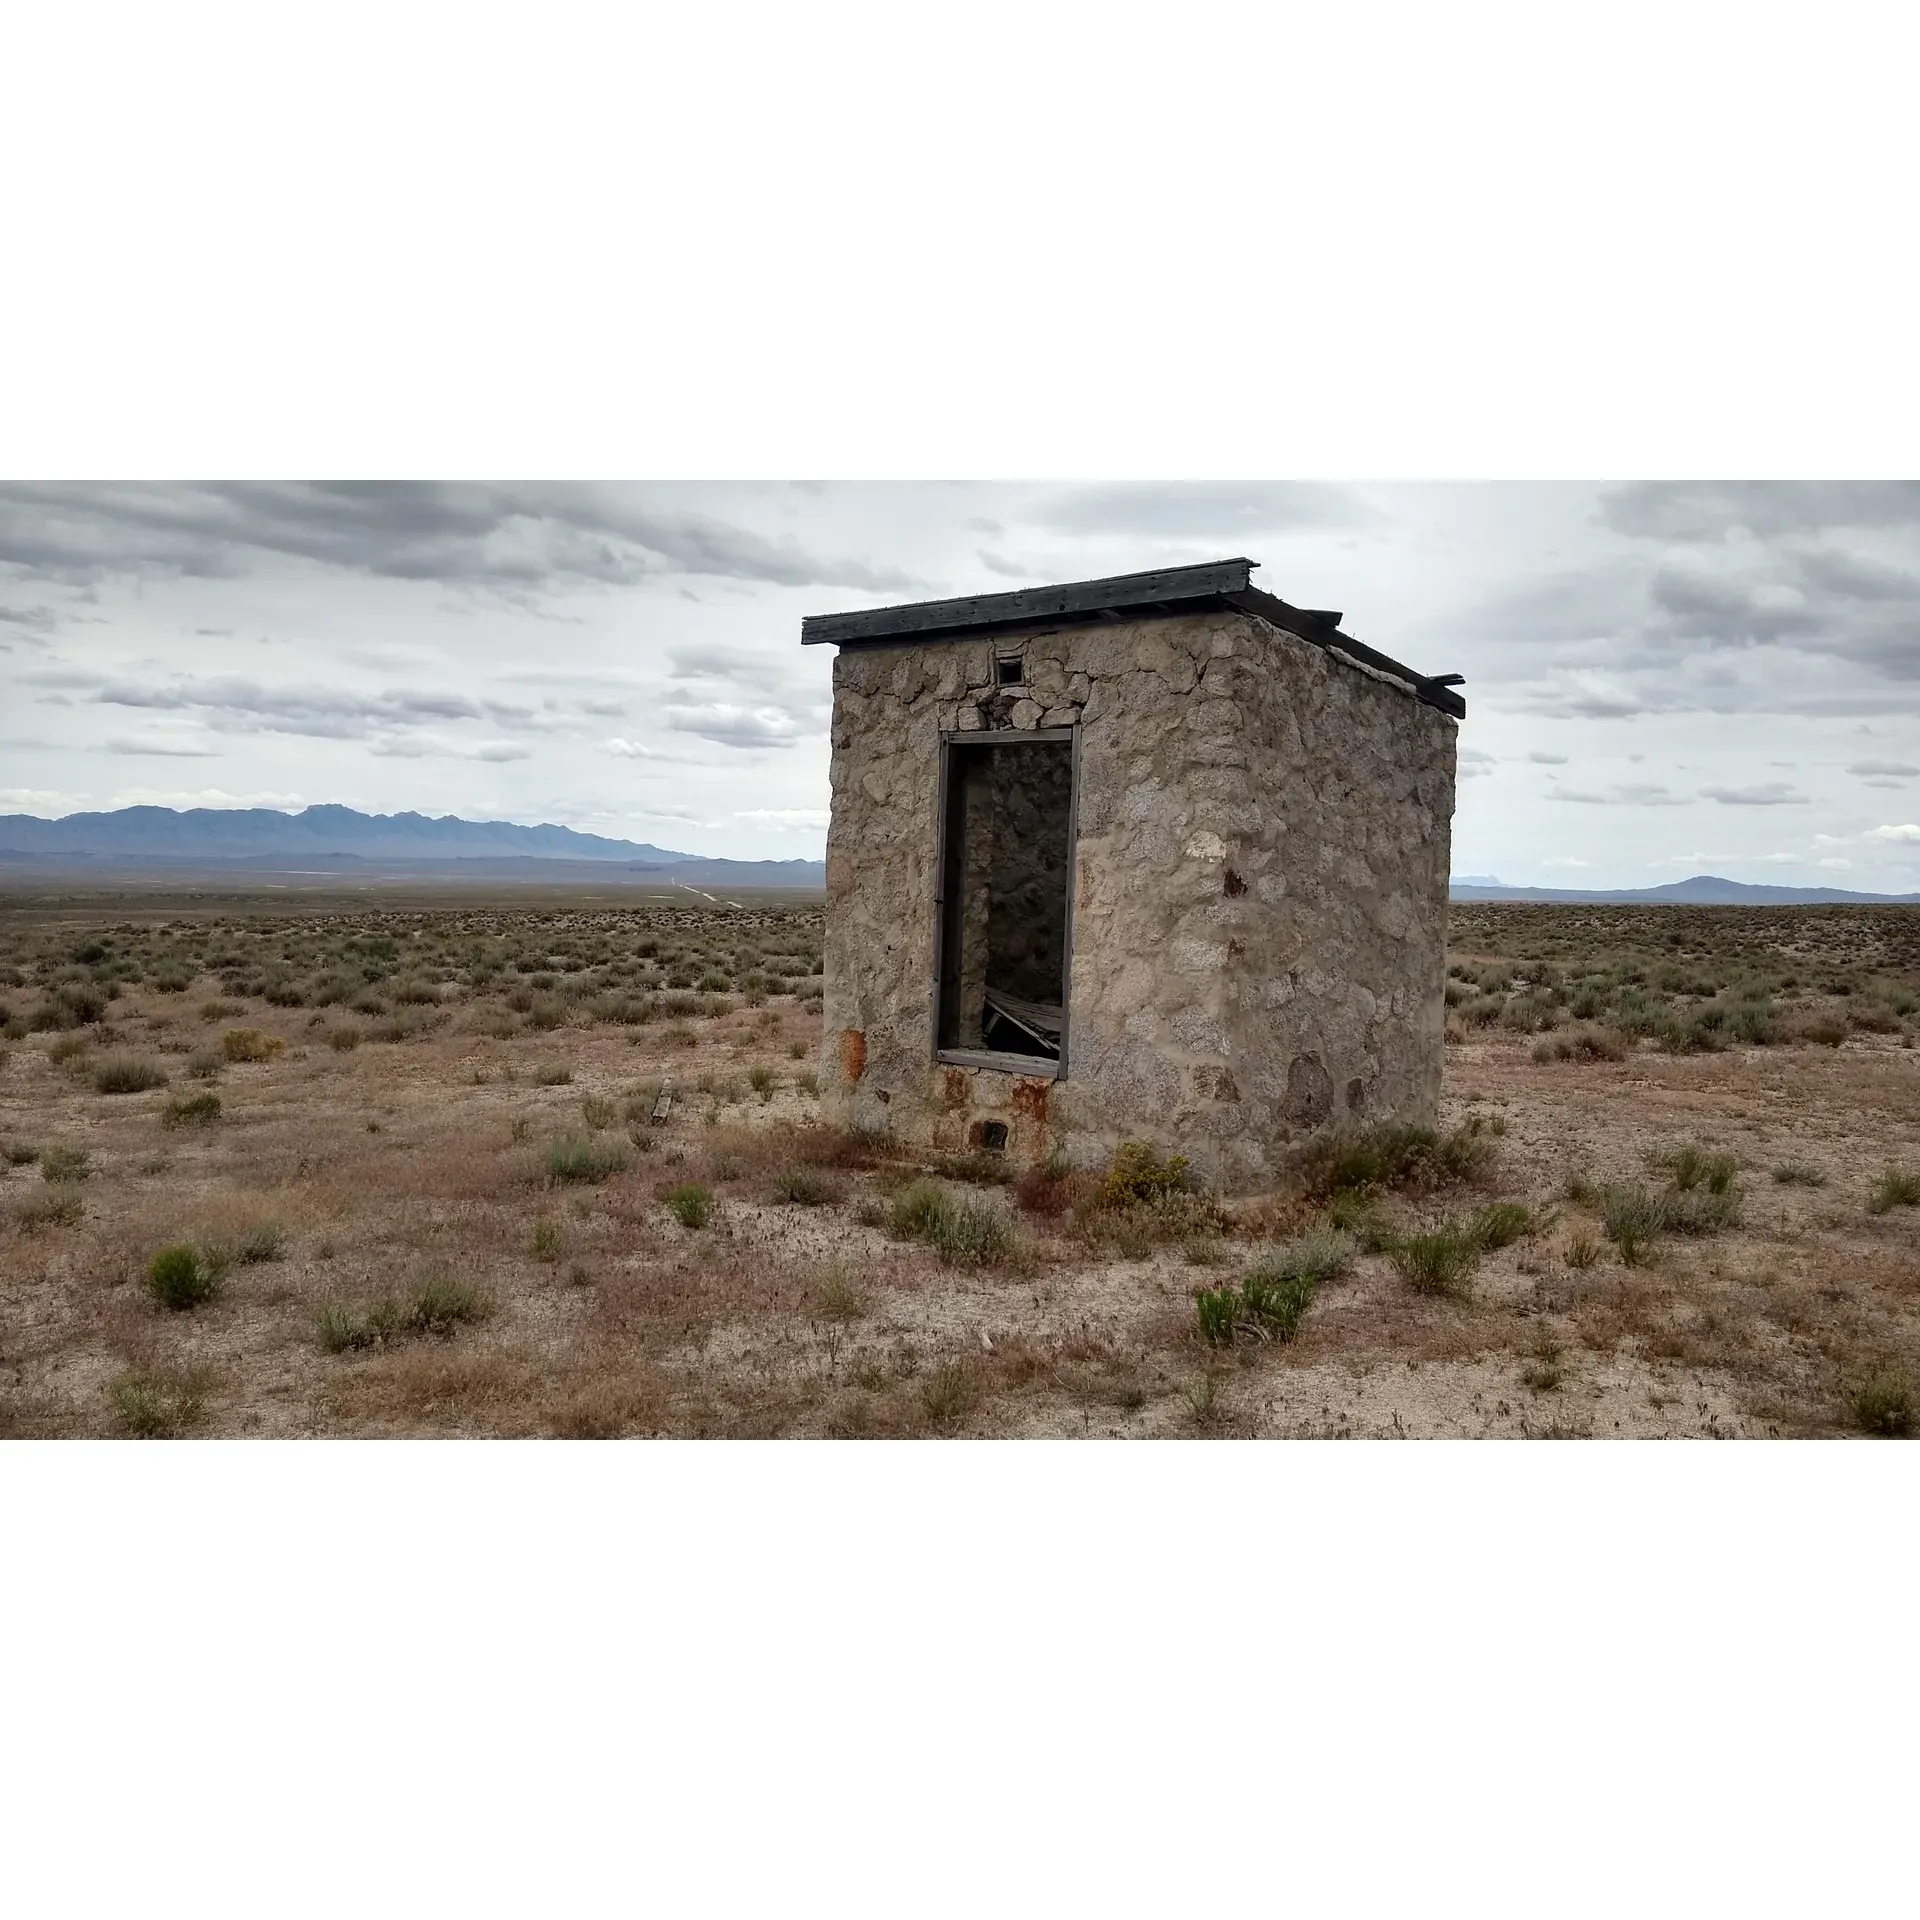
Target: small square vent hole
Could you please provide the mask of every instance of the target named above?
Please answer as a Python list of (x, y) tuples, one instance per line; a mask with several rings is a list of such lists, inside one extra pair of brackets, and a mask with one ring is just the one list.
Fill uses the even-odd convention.
[(996, 662), (996, 684), (1003, 687), (1009, 687), (1023, 684), (1023, 659), (1019, 656), (998, 658)]

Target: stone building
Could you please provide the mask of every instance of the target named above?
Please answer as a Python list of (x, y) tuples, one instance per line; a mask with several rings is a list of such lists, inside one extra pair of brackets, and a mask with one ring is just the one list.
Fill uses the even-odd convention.
[(832, 1118), (929, 1147), (1101, 1167), (1129, 1139), (1186, 1154), (1203, 1175), (1229, 1189), (1259, 1185), (1301, 1144), (1331, 1126), (1434, 1119), (1440, 1080), (1451, 818), (1461, 700), (1457, 676), (1421, 676), (1339, 632), (1340, 614), (1297, 609), (1251, 585), (1252, 561), (1239, 559), (1053, 587), (807, 618), (802, 643), (835, 643), (821, 1096)]

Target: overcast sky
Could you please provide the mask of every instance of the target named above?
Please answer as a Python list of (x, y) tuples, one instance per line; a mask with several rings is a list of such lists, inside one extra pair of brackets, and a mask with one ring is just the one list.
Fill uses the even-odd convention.
[(1920, 889), (1920, 484), (773, 484), (0, 485), (0, 810), (48, 815), (131, 804), (298, 807), (315, 801), (559, 824), (704, 853), (756, 858), (819, 854), (825, 831), (829, 650), (799, 648), (801, 615), (1243, 554), (1264, 564), (1256, 583), (1299, 605), (1344, 609), (1346, 632), (1424, 671), (1467, 675), (1453, 870), (1529, 883), (1642, 886), (1693, 872), (1894, 892)]

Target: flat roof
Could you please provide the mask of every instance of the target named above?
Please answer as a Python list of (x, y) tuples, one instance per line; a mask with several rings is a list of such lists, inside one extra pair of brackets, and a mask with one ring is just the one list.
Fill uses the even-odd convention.
[(1213, 562), (1012, 591), (803, 617), (802, 645), (829, 644), (852, 647), (934, 641), (1063, 624), (1091, 624), (1157, 613), (1187, 612), (1210, 606), (1229, 606), (1251, 613), (1341, 659), (1401, 681), (1422, 701), (1459, 719), (1466, 716), (1459, 675), (1424, 676), (1339, 631), (1340, 613), (1296, 608), (1252, 585), (1250, 576), (1259, 564), (1242, 556)]

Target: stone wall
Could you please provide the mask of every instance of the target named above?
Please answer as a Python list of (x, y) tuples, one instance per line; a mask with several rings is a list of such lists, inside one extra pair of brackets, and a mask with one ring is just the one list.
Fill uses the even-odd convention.
[[(832, 1117), (938, 1147), (965, 1148), (987, 1118), (1008, 1123), (1015, 1157), (1102, 1165), (1125, 1138), (1184, 1152), (1223, 1186), (1257, 1186), (1316, 1131), (1353, 1122), (1433, 1119), (1438, 1097), (1456, 724), (1397, 684), (1234, 610), (1063, 629), (1024, 639), (1024, 687), (996, 689), (992, 641), (935, 642), (842, 651), (835, 663), (822, 1093)], [(932, 1057), (940, 736), (1045, 725), (1081, 728), (1068, 1063), (1059, 1080), (940, 1064)]]

